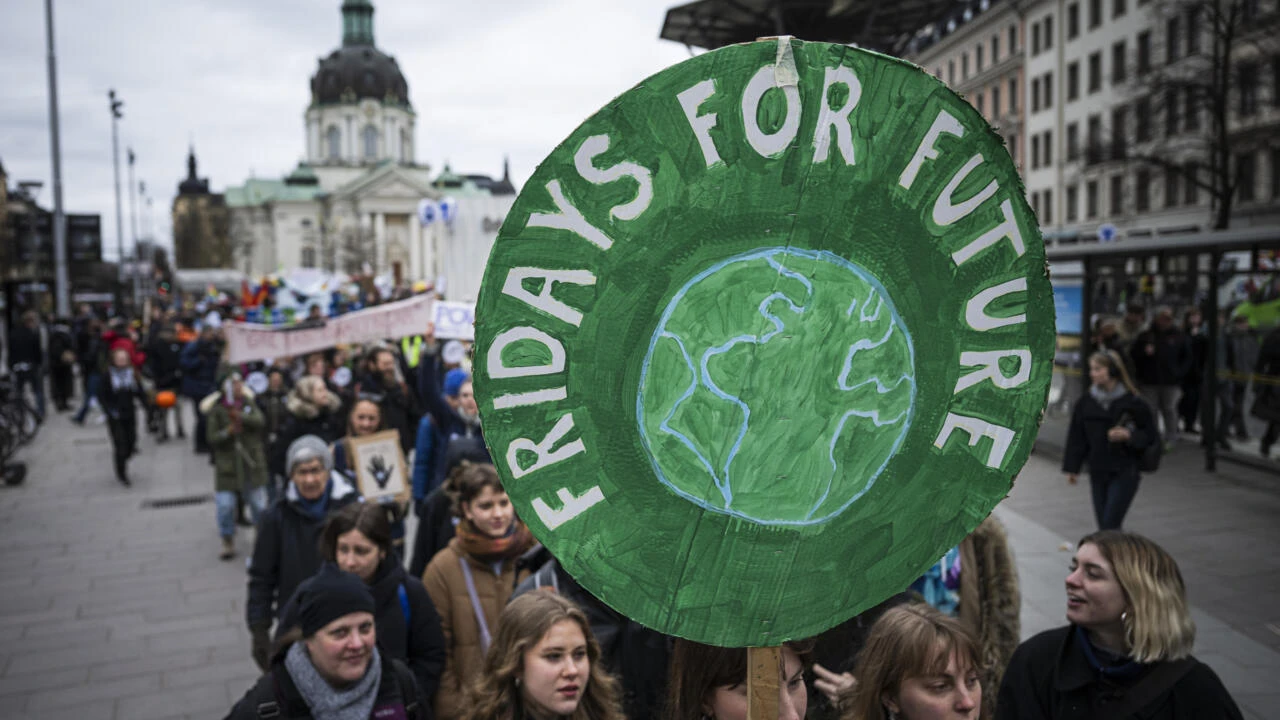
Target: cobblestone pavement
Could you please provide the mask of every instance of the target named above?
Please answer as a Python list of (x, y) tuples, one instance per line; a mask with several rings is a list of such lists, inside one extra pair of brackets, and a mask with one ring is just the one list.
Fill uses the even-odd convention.
[[(62, 719), (220, 718), (256, 679), (242, 614), (245, 591), (244, 557), (251, 546), (251, 530), (237, 538), (241, 555), (233, 562), (219, 562), (212, 501), (144, 510), (145, 501), (207, 496), (211, 489), (211, 470), (205, 458), (193, 454), (188, 440), (157, 444), (143, 433), (139, 455), (131, 462), (132, 488), (121, 487), (113, 477), (106, 427), (91, 423), (79, 428), (62, 415), (52, 417), (23, 457), (31, 467), (26, 485), (0, 491), (0, 718)], [(1216, 477), (1198, 471), (1197, 457), (1172, 455), (1160, 475), (1143, 482), (1129, 524), (1167, 546), (1179, 560), (1188, 583), (1199, 629), (1197, 654), (1214, 667), (1252, 719), (1280, 719), (1280, 697), (1273, 681), (1280, 676), (1280, 609), (1280, 560), (1275, 552), (1280, 531), (1280, 479), (1226, 468)], [(1064, 570), (1071, 554), (1065, 546), (1093, 528), (1086, 484), (1067, 487), (1052, 460), (1033, 457), (1010, 497), (997, 512), (1009, 530), (1021, 577), (1024, 636), (1062, 623)]]

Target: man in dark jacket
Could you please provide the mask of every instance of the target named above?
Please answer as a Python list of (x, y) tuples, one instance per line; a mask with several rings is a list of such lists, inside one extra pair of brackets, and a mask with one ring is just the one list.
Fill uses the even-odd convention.
[(372, 353), (372, 372), (361, 381), (357, 389), (356, 396), (371, 396), (380, 407), (383, 429), (398, 431), (402, 450), (407, 455), (413, 449), (420, 414), (417, 401), (401, 377), (394, 352), (387, 347), (378, 347)]
[(64, 319), (59, 319), (49, 328), (48, 341), (48, 363), (50, 370), (50, 383), (54, 404), (57, 411), (62, 412), (69, 410), (74, 386), (74, 368), (76, 361), (75, 340), (69, 325)]
[(321, 565), (318, 542), (324, 523), (328, 515), (359, 499), (359, 493), (343, 475), (332, 471), (332, 457), (325, 442), (313, 436), (305, 436), (295, 441), (288, 450), (286, 465), (289, 483), (284, 495), (260, 517), (253, 555), (248, 571), (249, 578), (246, 617), (253, 639), (253, 658), (265, 673), (268, 667), (271, 624), (301, 582), (315, 573)]
[(182, 372), (181, 383), (182, 395), (190, 399), (196, 418), (194, 445), (196, 453), (205, 454), (210, 451), (206, 436), (206, 422), (198, 407), (201, 400), (216, 390), (216, 379), (222, 353), (223, 343), (219, 329), (206, 324), (197, 338), (186, 345), (181, 351), (179, 361)]
[[(154, 325), (146, 346), (147, 364), (157, 392), (164, 391), (179, 392), (181, 385), (182, 376), (181, 361), (183, 346), (177, 339), (176, 330), (172, 322), (167, 320)], [(158, 409), (156, 417), (159, 441), (165, 441), (169, 438), (168, 425), (169, 409)], [(177, 436), (181, 438), (185, 437), (181, 411), (175, 407), (173, 413), (177, 427)]]
[(42, 422), (46, 411), (43, 378), (45, 366), (45, 360), (39, 327), (39, 319), (36, 312), (28, 311), (22, 315), (22, 323), (12, 329), (9, 340), (9, 364), (15, 380), (15, 389), (20, 397), (24, 394), (26, 386), (30, 386), (35, 397), (37, 416)]
[(1163, 422), (1163, 439), (1167, 446), (1175, 443), (1179, 436), (1179, 416), (1177, 411), (1183, 381), (1192, 368), (1192, 350), (1188, 338), (1175, 324), (1172, 310), (1167, 307), (1159, 307), (1149, 329), (1138, 335), (1130, 350), (1136, 374), (1136, 381), (1143, 396)]
[(84, 397), (81, 407), (73, 418), (73, 423), (82, 424), (92, 403), (96, 401), (100, 404), (99, 393), (102, 373), (106, 370), (106, 349), (101, 337), (101, 323), (96, 317), (90, 317), (85, 322), (83, 335), (77, 336), (77, 359), (80, 366), (84, 390)]

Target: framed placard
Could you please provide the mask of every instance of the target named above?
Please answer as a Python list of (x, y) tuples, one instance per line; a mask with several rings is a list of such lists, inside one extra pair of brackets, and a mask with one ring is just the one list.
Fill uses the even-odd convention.
[(1041, 235), (1003, 141), (968, 103), (914, 65), (856, 48), (782, 38), (728, 47), (690, 59), (648, 78), (584, 122), (537, 169), (516, 201), (492, 250), (477, 305), (475, 389), (496, 465), (522, 519), (582, 585), (620, 612), (660, 631), (719, 646), (769, 646), (816, 634), (900, 591), (986, 517), (1004, 496), (1031, 451), (1048, 391), (1054, 347), (1054, 308)]
[(366, 500), (372, 502), (393, 500), (399, 503), (407, 502), (411, 494), (408, 467), (400, 444), (399, 433), (393, 429), (361, 437), (347, 439), (351, 450), (350, 464), (355, 468), (359, 492)]

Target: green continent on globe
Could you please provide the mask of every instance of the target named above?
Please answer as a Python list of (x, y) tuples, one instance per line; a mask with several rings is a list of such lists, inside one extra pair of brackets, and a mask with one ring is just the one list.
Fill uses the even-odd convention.
[(699, 273), (673, 295), (654, 331), (642, 368), (637, 404), (639, 430), (659, 479), (674, 492), (701, 507), (767, 525), (819, 524), (839, 514), (870, 488), (908, 433), (916, 391), (911, 335), (878, 280), (851, 262), (830, 253), (781, 247), (760, 249), (727, 259)]

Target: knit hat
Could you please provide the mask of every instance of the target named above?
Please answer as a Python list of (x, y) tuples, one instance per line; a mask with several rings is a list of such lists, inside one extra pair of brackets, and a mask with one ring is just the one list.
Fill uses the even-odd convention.
[(290, 477), (296, 465), (315, 459), (320, 459), (326, 471), (332, 470), (333, 460), (327, 444), (320, 438), (314, 435), (304, 435), (293, 441), (289, 446), (286, 453), (286, 475)]
[(455, 368), (448, 371), (445, 376), (443, 388), (444, 395), (448, 397), (457, 397), (460, 391), (461, 385), (470, 380), (470, 375), (467, 371), (460, 368)]
[(304, 637), (310, 637), (333, 621), (351, 613), (362, 612), (375, 613), (374, 599), (367, 585), (355, 575), (341, 570), (333, 563), (325, 563), (317, 574), (308, 581), (299, 600), (298, 620)]

